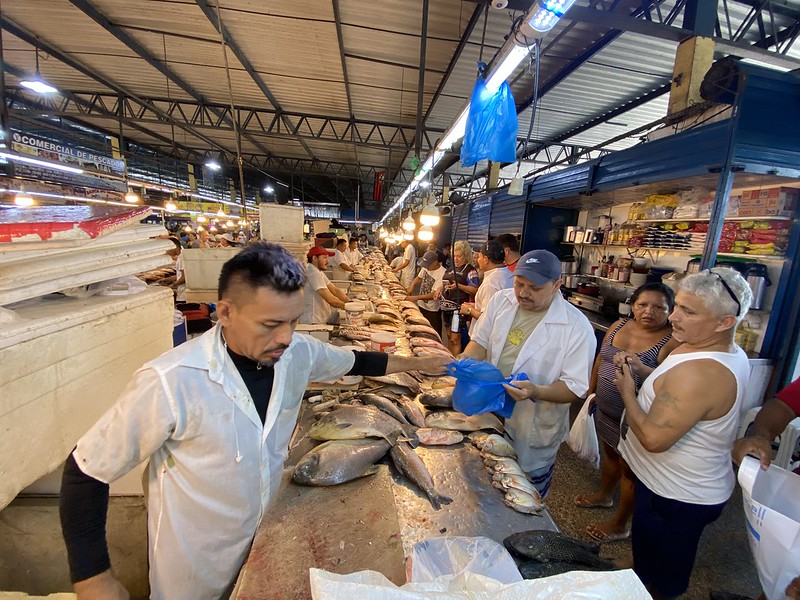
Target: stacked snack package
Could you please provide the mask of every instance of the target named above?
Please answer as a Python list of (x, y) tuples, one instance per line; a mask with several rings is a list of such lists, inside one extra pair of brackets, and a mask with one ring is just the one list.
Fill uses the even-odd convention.
[(654, 194), (646, 197), (645, 203), (647, 219), (669, 219), (673, 218), (673, 214), (678, 202), (678, 196), (675, 194)]

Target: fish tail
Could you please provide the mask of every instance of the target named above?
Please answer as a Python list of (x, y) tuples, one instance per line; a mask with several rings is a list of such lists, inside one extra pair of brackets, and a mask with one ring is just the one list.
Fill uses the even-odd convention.
[(431, 503), (435, 510), (440, 510), (443, 505), (447, 505), (453, 502), (452, 498), (437, 493), (433, 493), (428, 497)]

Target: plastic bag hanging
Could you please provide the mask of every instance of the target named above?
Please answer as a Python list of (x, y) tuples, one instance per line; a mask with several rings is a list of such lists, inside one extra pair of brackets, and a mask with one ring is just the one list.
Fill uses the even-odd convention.
[(469, 167), (484, 159), (489, 159), (495, 162), (514, 162), (516, 158), (516, 141), (518, 129), (517, 113), (511, 89), (507, 82), (503, 82), (495, 93), (488, 91), (484, 78), (478, 78), (473, 90), (461, 152), (462, 166)]

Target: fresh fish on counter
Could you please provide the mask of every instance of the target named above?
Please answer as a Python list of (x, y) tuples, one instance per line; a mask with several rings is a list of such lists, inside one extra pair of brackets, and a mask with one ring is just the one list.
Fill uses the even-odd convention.
[(454, 360), (452, 353), (448, 350), (442, 350), (437, 348), (419, 347), (419, 346), (412, 349), (413, 355), (419, 357), (439, 357), (448, 358)]
[(408, 444), (401, 442), (393, 446), (390, 451), (390, 455), (397, 469), (423, 491), (429, 499), (434, 509), (439, 510), (443, 504), (450, 504), (452, 499), (437, 492), (432, 478), (422, 459)]
[(371, 338), (371, 333), (367, 330), (359, 329), (348, 328), (344, 329), (340, 329), (339, 334), (340, 336), (352, 341), (369, 341)]
[(382, 324), (370, 324), (370, 329), (373, 331), (382, 331), (393, 334), (397, 336), (401, 335), (402, 331), (398, 325)]
[(491, 434), (485, 432), (479, 431), (471, 433), (467, 436), (469, 439), (476, 447), (480, 448), (484, 440), (488, 438)]
[(518, 457), (512, 445), (508, 440), (501, 436), (496, 434), (490, 434), (489, 436), (483, 439), (480, 443), (476, 443), (477, 447), (486, 452), (496, 456), (501, 456), (514, 458)]
[(598, 567), (592, 567), (576, 563), (566, 562), (553, 562), (543, 563), (536, 561), (529, 561), (519, 565), (519, 570), (524, 579), (535, 579), (553, 576), (573, 571), (585, 571), (610, 570)]
[(403, 319), (401, 314), (396, 310), (392, 307), (387, 305), (382, 305), (376, 308), (377, 313), (391, 318), (398, 322), (402, 322)]
[(431, 388), (435, 390), (442, 389), (454, 388), (456, 383), (455, 377), (449, 376), (440, 376), (432, 383)]
[(420, 392), (420, 382), (409, 373), (401, 372), (381, 376), (371, 376), (366, 378), (367, 380), (387, 385), (394, 385), (406, 388), (416, 395)]
[(506, 491), (512, 489), (516, 489), (524, 492), (530, 495), (536, 499), (541, 503), (543, 502), (538, 491), (532, 483), (528, 480), (526, 476), (515, 473), (495, 473), (492, 482), (493, 486)]
[(358, 396), (365, 404), (374, 406), (402, 423), (410, 424), (398, 406), (392, 401), (377, 394), (368, 393)]
[(399, 305), (402, 311), (403, 310), (405, 309), (412, 310), (419, 312), (419, 309), (417, 304), (413, 302), (403, 300), (405, 301), (400, 302)]
[(387, 453), (391, 444), (383, 440), (365, 439), (329, 441), (318, 445), (301, 458), (293, 472), (293, 481), (301, 485), (318, 486), (331, 486), (376, 473), (379, 469), (373, 464)]
[(415, 431), (421, 445), (452, 445), (462, 442), (464, 437), (462, 433), (458, 431), (445, 429), (425, 427), (421, 427)]
[(387, 314), (381, 313), (380, 312), (370, 316), (368, 320), (370, 324), (383, 324), (397, 326), (401, 320), (399, 318), (395, 318)]
[(407, 314), (405, 317), (405, 321), (409, 324), (426, 325), (430, 326), (430, 323), (420, 312), (419, 315), (413, 314)]
[(414, 337), (426, 337), (441, 342), (441, 337), (432, 327), (425, 325), (409, 324), (406, 328), (409, 333)]
[(425, 348), (432, 348), (444, 351), (449, 353), (449, 350), (441, 343), (434, 340), (428, 338), (416, 337), (410, 337), (410, 344), (412, 348), (416, 348), (420, 347)]
[(345, 440), (360, 439), (369, 437), (382, 438), (394, 445), (399, 438), (408, 436), (409, 439), (414, 439), (413, 432), (405, 429), (400, 422), (374, 407), (370, 406), (348, 406), (332, 412), (313, 424), (309, 430), (308, 436), (313, 439), (325, 441), (332, 440)]
[(541, 562), (570, 562), (605, 569), (612, 569), (613, 565), (608, 561), (598, 557), (599, 545), (583, 542), (553, 531), (541, 530), (531, 530), (510, 535), (503, 542), (504, 546), (515, 556), (528, 560), (535, 560)]
[(328, 400), (324, 402), (321, 402), (312, 407), (312, 412), (316, 413), (327, 410), (337, 404), (339, 404), (339, 400), (334, 398), (335, 399)]
[(504, 430), (503, 426), (497, 417), (490, 413), (485, 413), (468, 416), (456, 411), (448, 411), (438, 411), (429, 413), (426, 417), (426, 426), (457, 430), (464, 432), (478, 431), (484, 429), (492, 429), (502, 433)]
[(510, 461), (496, 462), (488, 468), (494, 473), (511, 474), (523, 477), (528, 477), (516, 461)]
[(422, 405), (439, 408), (452, 408), (452, 398), (453, 388), (442, 388), (423, 391), (417, 397), (417, 399)]
[(419, 405), (413, 400), (407, 397), (403, 396), (397, 399), (398, 407), (405, 417), (406, 421), (418, 427), (425, 427), (425, 414)]
[(504, 498), (504, 503), (515, 511), (526, 514), (535, 514), (541, 511), (544, 507), (539, 495), (533, 496), (521, 490), (515, 488), (511, 488), (506, 491)]

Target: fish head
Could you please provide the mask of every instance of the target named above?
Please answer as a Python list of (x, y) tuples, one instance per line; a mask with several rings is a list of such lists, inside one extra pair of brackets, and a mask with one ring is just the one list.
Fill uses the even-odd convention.
[(318, 472), (319, 468), (320, 458), (318, 454), (312, 452), (304, 457), (300, 463), (296, 467), (292, 477), (294, 481), (300, 484), (307, 484), (314, 479)]

